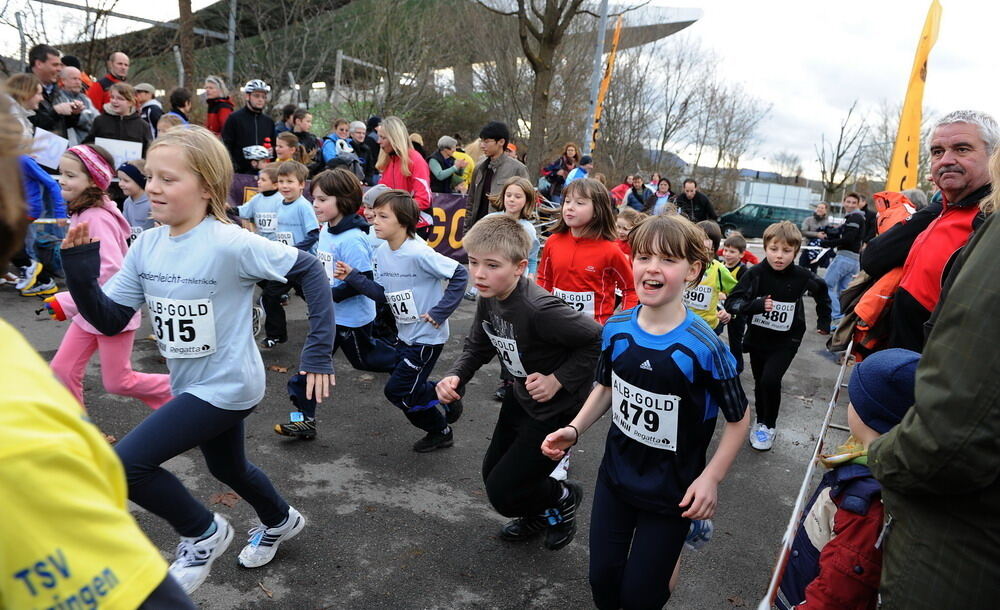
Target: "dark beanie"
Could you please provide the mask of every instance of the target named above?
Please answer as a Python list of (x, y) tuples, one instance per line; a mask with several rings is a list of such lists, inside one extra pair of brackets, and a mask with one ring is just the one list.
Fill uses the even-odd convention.
[(382, 119), (378, 115), (373, 115), (368, 118), (366, 124), (366, 128), (367, 132), (371, 132), (381, 125)]
[(76, 68), (82, 70), (81, 62), (78, 58), (72, 55), (63, 55), (61, 59), (63, 65)]
[(499, 140), (503, 139), (506, 143), (510, 143), (510, 133), (508, 127), (504, 122), (492, 121), (484, 125), (479, 134), (480, 139), (488, 139)]
[(592, 156), (588, 155), (583, 155), (580, 159), (580, 165), (587, 165), (593, 163), (593, 159)]
[(851, 403), (858, 416), (867, 426), (883, 435), (901, 421), (906, 412), (915, 402), (915, 376), (921, 354), (908, 350), (895, 348), (881, 351), (866, 358), (857, 365), (848, 385), (848, 391)]

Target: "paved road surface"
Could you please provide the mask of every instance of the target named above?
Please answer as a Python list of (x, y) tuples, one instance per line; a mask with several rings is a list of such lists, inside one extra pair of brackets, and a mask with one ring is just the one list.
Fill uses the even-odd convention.
[[(201, 607), (222, 610), (252, 608), (592, 608), (587, 578), (590, 493), (602, 453), (607, 417), (582, 439), (573, 456), (571, 476), (583, 482), (586, 494), (577, 541), (559, 552), (549, 552), (539, 542), (511, 545), (494, 536), (503, 519), (489, 508), (479, 469), (499, 408), (490, 397), (497, 382), (498, 364), (489, 364), (469, 387), (464, 418), (456, 425), (456, 447), (429, 454), (414, 454), (409, 446), (421, 436), (381, 394), (386, 375), (357, 372), (338, 354), (337, 383), (331, 403), (321, 406), (319, 437), (313, 442), (288, 441), (272, 433), (273, 424), (284, 421), (289, 405), (284, 390), (287, 375), (269, 370), (267, 396), (247, 422), (247, 454), (271, 477), (283, 495), (309, 519), (301, 536), (281, 548), (273, 564), (254, 570), (240, 569), (234, 561), (243, 537), (238, 538), (193, 598)], [(753, 608), (762, 594), (837, 371), (819, 336), (809, 333), (785, 381), (783, 410), (775, 450), (761, 455), (745, 448), (722, 486), (714, 539), (700, 552), (684, 552), (680, 583), (669, 607), (689, 609)], [(87, 371), (85, 399), (95, 422), (105, 431), (121, 438), (148, 413), (139, 401), (105, 394), (94, 362)], [(0, 287), (1, 315), (27, 336), (44, 358), (52, 358), (64, 330), (63, 324), (38, 317), (32, 311), (39, 303)], [(228, 490), (209, 476), (199, 453), (193, 450), (166, 463), (200, 499), (207, 501)], [(290, 336), (300, 338), (264, 354), (265, 364), (294, 368), (306, 327), (301, 300), (289, 306)], [(137, 521), (168, 559), (178, 541), (165, 523), (133, 505)], [(441, 358), (440, 371), (456, 358), (473, 312), (472, 304), (465, 301), (452, 319), (453, 336)], [(133, 358), (138, 371), (166, 371), (152, 341), (139, 340)], [(254, 525), (253, 511), (241, 500), (232, 507), (214, 505), (241, 533)], [(752, 379), (747, 370), (743, 379), (748, 395), (752, 396)]]

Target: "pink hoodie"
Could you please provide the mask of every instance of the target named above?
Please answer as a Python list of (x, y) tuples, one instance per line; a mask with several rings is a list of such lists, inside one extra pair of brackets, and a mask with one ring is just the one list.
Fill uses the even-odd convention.
[[(99, 285), (104, 285), (121, 267), (128, 249), (127, 240), (131, 232), (130, 226), (113, 201), (105, 197), (102, 204), (70, 215), (70, 227), (83, 222), (89, 223), (90, 238), (99, 239), (101, 264), (99, 280)], [(69, 292), (61, 292), (56, 295), (57, 300), (67, 318), (87, 332), (93, 334), (102, 334), (80, 315)], [(138, 310), (122, 332), (135, 330), (141, 323), (141, 315)]]
[(382, 174), (380, 183), (394, 189), (400, 189), (406, 191), (412, 195), (421, 213), (417, 228), (435, 224), (434, 220), (430, 213), (432, 196), (430, 186), (430, 171), (427, 163), (415, 149), (409, 149), (408, 154), (410, 176), (403, 175), (401, 159), (398, 155), (392, 155), (388, 164)]

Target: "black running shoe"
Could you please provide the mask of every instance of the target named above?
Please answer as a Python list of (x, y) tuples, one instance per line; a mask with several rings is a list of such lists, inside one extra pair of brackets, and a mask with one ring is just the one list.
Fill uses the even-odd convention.
[(288, 339), (283, 339), (267, 337), (260, 344), (262, 348), (270, 349), (275, 347), (279, 344), (285, 343)]
[(511, 391), (513, 385), (513, 381), (503, 380), (500, 385), (495, 392), (494, 397), (496, 401), (502, 402), (506, 398), (507, 393)]
[(449, 424), (457, 422), (462, 415), (464, 407), (461, 398), (451, 403), (441, 403), (441, 406), (444, 407), (446, 420)]
[(576, 482), (568, 480), (562, 483), (569, 491), (568, 496), (559, 502), (557, 507), (547, 511), (549, 526), (546, 532), (544, 546), (551, 550), (558, 550), (569, 544), (573, 539), (577, 530), (576, 515), (583, 498), (583, 491), (581, 486)]
[(500, 538), (509, 541), (517, 542), (529, 540), (534, 538), (549, 527), (549, 523), (547, 517), (543, 515), (536, 516), (516, 518), (508, 522), (501, 527), (499, 533)]
[(314, 439), (317, 433), (315, 418), (306, 418), (302, 421), (291, 421), (287, 423), (275, 425), (274, 430), (279, 435), (292, 437), (309, 440)]
[(453, 431), (449, 428), (446, 433), (440, 431), (427, 433), (425, 437), (416, 442), (413, 446), (414, 451), (422, 453), (430, 452), (439, 449), (453, 447)]

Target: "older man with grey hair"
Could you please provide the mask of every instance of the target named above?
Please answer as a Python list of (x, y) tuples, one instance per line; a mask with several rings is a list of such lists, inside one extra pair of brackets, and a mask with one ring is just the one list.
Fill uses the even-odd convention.
[(439, 138), (437, 145), (437, 151), (429, 157), (428, 162), (431, 174), (431, 190), (436, 193), (452, 193), (457, 185), (463, 181), (462, 172), (469, 162), (464, 159), (455, 159), (454, 154), (459, 142), (454, 138), (446, 135)]
[(81, 72), (78, 68), (70, 66), (64, 66), (59, 75), (59, 87), (55, 95), (55, 103), (67, 102), (71, 103), (78, 102), (83, 105), (76, 126), (68, 129), (67, 134), (71, 146), (78, 144), (89, 134), (94, 120), (100, 113), (94, 106), (84, 90)]
[(376, 171), (375, 165), (378, 155), (378, 148), (372, 149), (369, 142), (366, 138), (366, 126), (364, 122), (358, 121), (354, 121), (349, 124), (349, 129), (350, 145), (361, 162), (364, 175), (363, 183), (370, 186), (376, 182), (373, 178)]
[(932, 179), (942, 196), (914, 215), (908, 222), (896, 226), (870, 241), (861, 258), (861, 268), (871, 276), (877, 278), (898, 267), (903, 266), (903, 274), (895, 294), (890, 319), (890, 346), (921, 352), (925, 341), (925, 326), (940, 297), (943, 280), (953, 260), (985, 219), (979, 205), (991, 191), (988, 161), (1000, 141), (1000, 129), (992, 116), (978, 111), (961, 110), (947, 114), (934, 124), (928, 142)]

